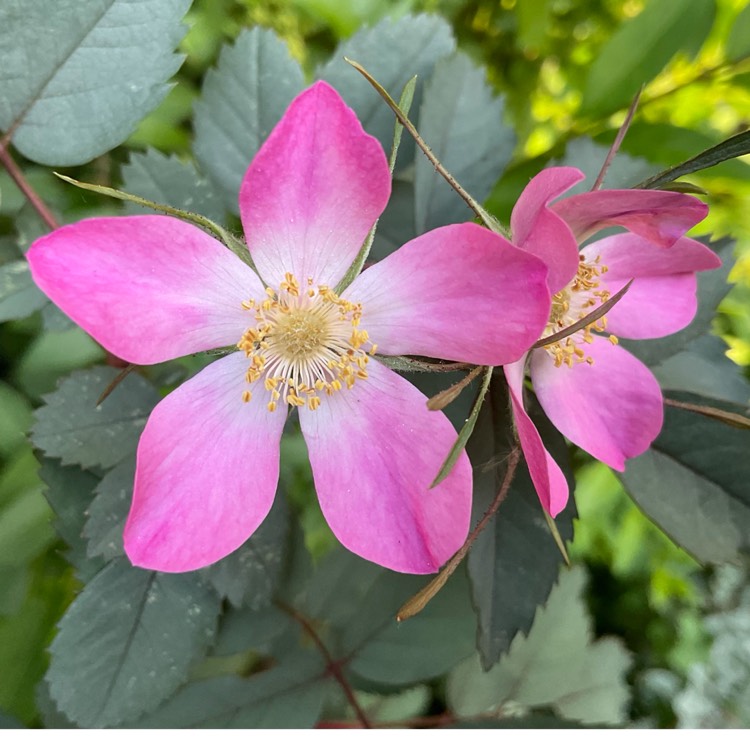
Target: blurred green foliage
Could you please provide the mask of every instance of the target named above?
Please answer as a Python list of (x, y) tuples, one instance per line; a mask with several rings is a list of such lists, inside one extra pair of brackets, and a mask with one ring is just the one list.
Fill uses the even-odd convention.
[[(102, 184), (119, 184), (129, 149), (154, 148), (184, 157), (190, 152), (192, 105), (206, 71), (216, 63), (220, 48), (251, 25), (273, 28), (287, 43), (309, 78), (342, 39), (384, 17), (424, 11), (441, 14), (452, 23), (461, 49), (487, 67), (489, 84), (507, 97), (506, 115), (519, 136), (512, 163), (487, 203), (503, 219), (527, 178), (548, 160), (561, 157), (569, 140), (585, 134), (608, 146), (623, 118), (638, 74), (647, 80), (631, 135), (625, 139), (623, 151), (649, 160), (658, 171), (750, 126), (750, 3), (746, 0), (718, 0), (714, 3), (699, 3), (706, 22), (703, 36), (668, 24), (655, 41), (659, 53), (643, 62), (631, 42), (642, 13), (656, 15), (672, 3), (638, 0), (396, 0), (195, 0), (187, 18), (190, 29), (180, 46), (186, 58), (170, 94), (140, 125), (124, 146), (70, 173), (81, 179)], [(100, 348), (49, 305), (29, 318), (0, 325), (0, 710), (32, 725), (39, 722), (34, 690), (46, 667), (46, 652), (55, 624), (80, 585), (62, 556), (63, 544), (53, 536), (34, 457), (23, 436), (29, 427), (31, 411), (64, 373), (105, 359)], [(709, 627), (703, 617), (706, 583), (712, 576), (678, 548), (636, 509), (606, 466), (590, 464), (580, 468), (576, 496), (580, 513), (570, 557), (591, 569), (589, 603), (598, 634), (619, 634), (635, 656), (630, 679), (636, 688), (633, 716), (658, 725), (674, 724), (675, 714), (644, 677), (651, 670), (668, 670), (676, 681), (671, 696), (690, 678), (691, 695), (699, 691), (692, 665), (707, 660), (716, 625)], [(740, 259), (731, 276), (738, 286), (723, 303), (716, 327), (730, 345), (730, 357), (750, 370), (750, 163), (746, 159), (698, 173), (690, 180), (707, 191), (713, 211), (699, 231), (737, 236)], [(317, 506), (306, 502), (312, 488), (299, 434), (285, 438), (284, 486), (294, 506), (302, 509), (307, 543), (318, 556), (332, 543)], [(45, 230), (6, 174), (0, 172), (0, 262), (16, 258), (15, 239), (23, 247)], [(82, 212), (114, 213), (123, 209), (110, 201), (64, 187), (43, 168), (26, 166), (27, 178), (64, 221), (74, 221)], [(618, 54), (624, 71), (615, 92), (597, 90), (600, 67)]]

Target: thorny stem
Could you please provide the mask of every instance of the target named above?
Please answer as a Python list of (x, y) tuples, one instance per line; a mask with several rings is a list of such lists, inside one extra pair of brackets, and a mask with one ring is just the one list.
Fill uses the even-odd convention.
[(475, 215), (491, 230), (502, 235), (506, 234), (497, 220), (493, 217), (466, 191), (448, 171), (437, 158), (419, 133), (417, 129), (381, 84), (360, 64), (344, 56), (345, 61), (354, 67), (371, 84), (392, 110), (398, 120), (412, 137), (417, 145), (432, 164), (437, 172), (445, 179), (452, 188), (466, 203)]
[(3, 139), (0, 143), (0, 161), (18, 187), (23, 193), (27, 199), (50, 229), (54, 230), (59, 227), (59, 223), (49, 208), (27, 180), (7, 149), (6, 144)]
[(309, 621), (299, 612), (282, 602), (277, 602), (278, 606), (301, 625), (304, 630), (312, 639), (320, 651), (326, 663), (328, 671), (341, 687), (349, 703), (356, 714), (363, 728), (373, 728), (371, 723), (361, 706), (338, 661), (334, 659), (327, 647)]
[(668, 398), (664, 398), (665, 405), (700, 414), (707, 417), (717, 420), (736, 428), (745, 429), (750, 429), (750, 418), (743, 415), (713, 407), (696, 404)]
[[(33, 188), (18, 165), (14, 160), (7, 148), (8, 134), (0, 140), (0, 161), (13, 180), (50, 230), (56, 230), (60, 225), (50, 208)], [(114, 367), (123, 367), (127, 365), (126, 361), (105, 350), (107, 364)]]
[(422, 589), (402, 606), (396, 616), (398, 623), (418, 614), (443, 587), (467, 554), (471, 547), (500, 507), (508, 493), (520, 459), (520, 450), (517, 444), (509, 454), (506, 472), (500, 490), (480, 521), (462, 546), (448, 562), (444, 568)]
[(600, 189), (608, 170), (618, 151), (634, 117), (643, 89), (643, 85), (636, 94), (630, 106), (625, 119), (620, 127), (616, 136), (610, 148), (600, 171), (591, 189), (592, 192)]

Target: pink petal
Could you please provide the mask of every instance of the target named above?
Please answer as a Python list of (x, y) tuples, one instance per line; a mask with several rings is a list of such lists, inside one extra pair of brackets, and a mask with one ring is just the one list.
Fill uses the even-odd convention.
[(509, 387), (513, 416), (520, 442), (532, 481), (544, 509), (554, 517), (565, 508), (569, 495), (569, 487), (561, 470), (544, 446), (543, 442), (535, 426), (525, 410), (523, 403), (523, 381), (526, 357), (503, 368)]
[(690, 238), (681, 238), (676, 241), (667, 254), (662, 249), (643, 237), (630, 233), (624, 233), (601, 239), (586, 246), (582, 251), (586, 260), (591, 261), (597, 258), (608, 268), (608, 278), (628, 279), (642, 277), (662, 276), (715, 269), (721, 266), (721, 258), (703, 244)]
[(668, 191), (627, 189), (623, 190), (603, 190), (583, 193), (562, 199), (553, 205), (552, 209), (566, 221), (580, 242), (604, 227), (613, 226), (625, 227), (662, 247), (669, 247), (692, 227), (704, 219), (708, 212), (708, 207), (699, 200), (691, 196)]
[(33, 243), (28, 255), (32, 276), (39, 287), (69, 316), (108, 350), (127, 361), (139, 364), (151, 364), (208, 349), (235, 344), (251, 321), (249, 314), (240, 307), (242, 300), (263, 294), (263, 289), (255, 273), (219, 242), (188, 223), (166, 216), (135, 216), (115, 218), (94, 218), (61, 228)]
[(550, 296), (546, 283), (547, 267), (536, 258), (516, 248), (500, 236), (475, 224), (468, 223), (441, 227), (418, 237), (362, 273), (343, 294), (350, 302), (361, 302), (363, 309), (362, 325), (382, 354), (412, 354), (465, 361), (477, 364), (497, 365), (516, 359), (539, 338), (549, 316)]
[(593, 456), (619, 471), (624, 470), (625, 460), (643, 453), (660, 432), (663, 420), (663, 401), (658, 383), (647, 367), (620, 346), (614, 346), (604, 337), (595, 337), (593, 343), (584, 345), (586, 354), (593, 357), (594, 364), (576, 364), (571, 367), (555, 367), (551, 355), (539, 349), (532, 354), (531, 375), (536, 394), (547, 415), (561, 433)]
[(320, 81), (298, 95), (253, 160), (243, 180), (239, 199), (241, 216), (249, 249), (261, 276), (270, 285), (276, 288), (287, 272), (293, 273), (302, 284), (311, 276), (316, 284), (336, 285), (354, 260), (372, 226), (386, 206), (390, 193), (390, 174), (385, 155), (378, 141), (364, 132), (356, 116), (331, 86)]
[[(286, 416), (284, 408), (271, 413), (265, 408), (268, 400), (261, 381), (249, 386), (244, 379), (247, 363), (244, 353), (235, 353), (211, 364), (160, 402), (150, 416), (139, 443), (133, 502), (124, 533), (125, 549), (133, 565), (166, 572), (183, 572), (209, 565), (234, 551), (257, 529), (272, 505), (278, 480), (280, 439)], [(254, 395), (250, 403), (242, 403), (243, 390), (250, 390)]]
[(425, 396), (407, 381), (373, 360), (368, 366), (369, 379), (355, 383), (354, 387), (325, 398), (317, 411), (300, 410), (300, 422), (308, 447), (316, 487), (322, 511), (334, 533), (344, 546), (366, 559), (388, 568), (405, 573), (432, 573), (439, 569), (466, 539), (470, 523), (472, 482), (471, 467), (464, 452), (447, 478), (433, 489), (428, 489), (458, 435), (444, 414), (427, 410)]
[[(659, 338), (676, 332), (687, 326), (695, 316), (697, 309), (697, 282), (695, 274), (685, 274), (637, 278), (623, 297), (606, 315), (608, 332), (624, 338), (637, 339)], [(620, 290), (627, 282), (622, 280), (610, 280), (607, 274), (603, 274), (603, 282), (607, 289), (613, 294)]]
[(546, 263), (549, 269), (548, 285), (553, 294), (565, 286), (574, 276), (578, 267), (578, 245), (568, 225), (548, 206), (551, 201), (585, 178), (580, 170), (569, 167), (551, 167), (537, 174), (527, 185), (514, 207), (511, 217), (511, 231), (514, 244), (540, 258)]
[(687, 326), (693, 319), (697, 310), (696, 283), (695, 272), (720, 267), (721, 259), (703, 244), (688, 238), (680, 238), (667, 253), (645, 239), (631, 233), (624, 233), (592, 243), (582, 251), (587, 261), (598, 259), (608, 270), (602, 276), (602, 285), (614, 295), (633, 277), (634, 281), (626, 294), (607, 315), (608, 330), (622, 337), (635, 339), (656, 338), (671, 334)]

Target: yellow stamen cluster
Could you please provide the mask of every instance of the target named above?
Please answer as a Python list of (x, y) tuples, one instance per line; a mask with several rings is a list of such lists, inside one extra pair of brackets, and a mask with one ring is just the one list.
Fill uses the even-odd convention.
[[(275, 411), (279, 403), (316, 410), (321, 405), (321, 396), (329, 396), (345, 387), (351, 389), (358, 379), (366, 379), (369, 356), (375, 353), (376, 345), (370, 344), (367, 332), (361, 328), (362, 305), (344, 300), (326, 285), (315, 286), (312, 278), (307, 278), (307, 286), (303, 293), (300, 284), (293, 274), (287, 272), (277, 292), (269, 287), (263, 300), (249, 300), (242, 303), (243, 309), (254, 313), (255, 325), (245, 331), (237, 345), (250, 361), (246, 374), (247, 383), (253, 383), (263, 378), (265, 390), (269, 393), (268, 411)], [(242, 393), (242, 400), (248, 403), (252, 394), (247, 390)]]
[[(544, 333), (545, 338), (573, 325), (592, 312), (595, 307), (606, 302), (611, 296), (608, 290), (600, 289), (601, 277), (608, 269), (601, 264), (598, 256), (593, 263), (586, 263), (581, 255), (576, 277), (563, 289), (553, 296), (550, 320)], [(607, 322), (605, 315), (565, 338), (544, 347), (552, 356), (556, 367), (564, 365), (571, 367), (575, 364), (582, 363), (593, 364), (593, 358), (584, 351), (583, 345), (594, 341), (594, 332), (602, 333), (606, 330)], [(612, 344), (618, 344), (617, 336), (609, 335)]]

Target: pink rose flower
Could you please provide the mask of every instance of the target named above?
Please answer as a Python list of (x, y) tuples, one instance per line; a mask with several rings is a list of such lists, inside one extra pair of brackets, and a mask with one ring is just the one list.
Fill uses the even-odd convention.
[(278, 481), (280, 437), (290, 408), (297, 407), (322, 510), (334, 534), (351, 551), (388, 568), (409, 573), (434, 573), (466, 539), (470, 518), (472, 483), (470, 462), (464, 453), (445, 482), (428, 489), (458, 435), (443, 413), (427, 411), (423, 394), (372, 356), (412, 354), (492, 365), (516, 361), (541, 334), (550, 312), (546, 265), (484, 228), (469, 223), (442, 227), (415, 239), (364, 272), (344, 291), (334, 292), (390, 198), (391, 178), (384, 151), (330, 86), (320, 81), (296, 97), (251, 164), (241, 186), (239, 205), (248, 247), (259, 275), (216, 240), (190, 224), (165, 216), (95, 218), (62, 228), (35, 242), (28, 256), (34, 280), (49, 297), (108, 350), (130, 362), (146, 365), (218, 347), (237, 347), (174, 391), (155, 407), (139, 442), (133, 502), (124, 533), (126, 551), (134, 565), (169, 572), (187, 571), (210, 564), (235, 550), (257, 529), (272, 505)]
[[(696, 272), (718, 267), (722, 261), (706, 246), (682, 235), (706, 216), (708, 207), (696, 198), (673, 192), (650, 190), (604, 190), (579, 194), (551, 202), (585, 177), (579, 170), (567, 167), (545, 169), (529, 183), (514, 208), (510, 224), (514, 244), (544, 260), (549, 268), (549, 285), (554, 298), (545, 337), (577, 323), (634, 279), (628, 291), (602, 319), (562, 340), (524, 354), (519, 360), (504, 367), (517, 431), (534, 485), (545, 509), (554, 517), (565, 507), (569, 493), (567, 481), (545, 447), (523, 404), (523, 381), (527, 368), (538, 400), (554, 426), (572, 442), (616, 470), (624, 471), (625, 460), (643, 453), (660, 432), (663, 420), (663, 400), (658, 382), (647, 367), (618, 344), (618, 336), (634, 339), (659, 338), (688, 326), (697, 311)], [(629, 231), (596, 241), (579, 248), (579, 244), (603, 227), (620, 226)]]

